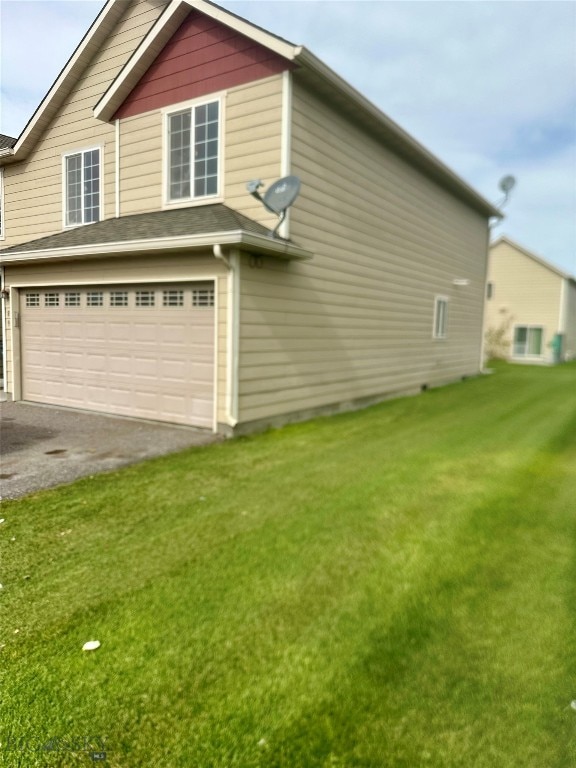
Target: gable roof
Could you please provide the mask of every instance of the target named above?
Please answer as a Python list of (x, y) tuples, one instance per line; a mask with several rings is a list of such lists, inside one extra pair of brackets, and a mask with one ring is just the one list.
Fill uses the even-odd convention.
[(508, 237), (503, 235), (490, 244), (490, 252), (499, 245), (504, 244), (513, 248), (528, 258), (541, 265), (560, 277), (568, 280), (572, 282), (576, 282), (576, 277), (568, 273), (561, 270), (557, 267), (540, 256), (536, 255)]
[(313, 254), (300, 248), (292, 242), (271, 236), (270, 231), (263, 226), (242, 214), (222, 204), (211, 205), (140, 214), (110, 219), (79, 227), (0, 250), (0, 265), (33, 259), (45, 260), (50, 259), (72, 260), (99, 256), (143, 253), (156, 251), (171, 252), (184, 250), (209, 249), (216, 245), (224, 246), (285, 259), (311, 259)]
[[(135, 51), (95, 106), (94, 114), (97, 119), (110, 120), (118, 108), (192, 9), (205, 14), (276, 53), (297, 67), (294, 74), (301, 82), (327, 98), (341, 110), (353, 116), (354, 120), (413, 165), (486, 217), (502, 217), (501, 212), (478, 193), (354, 88), (305, 48), (287, 41), (206, 0), (159, 0), (165, 3), (165, 8)], [(109, 35), (125, 9), (125, 0), (109, 0), (99, 15), (22, 133), (14, 147), (0, 150), (0, 163), (16, 162), (28, 154), (49, 123), (57, 113), (64, 99), (81, 76), (92, 55)]]

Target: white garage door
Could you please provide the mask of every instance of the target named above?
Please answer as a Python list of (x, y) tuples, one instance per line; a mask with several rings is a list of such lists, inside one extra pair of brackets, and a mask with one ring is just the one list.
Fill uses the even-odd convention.
[(22, 396), (25, 400), (204, 427), (213, 426), (214, 371), (214, 283), (187, 283), (174, 285), (145, 285), (33, 288), (21, 290)]

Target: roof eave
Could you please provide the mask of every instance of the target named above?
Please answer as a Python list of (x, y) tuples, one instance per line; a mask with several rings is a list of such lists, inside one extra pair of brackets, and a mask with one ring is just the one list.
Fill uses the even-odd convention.
[(486, 216), (490, 218), (494, 217), (503, 218), (501, 211), (484, 198), (442, 162), (386, 115), (376, 106), (305, 47), (299, 47), (294, 61), (301, 66), (300, 72), (309, 74), (318, 83), (324, 83), (333, 94), (338, 94), (363, 115), (365, 125), (370, 125), (380, 135), (386, 138), (392, 147), (430, 176), (459, 195), (464, 200)]
[(256, 255), (269, 256), (283, 260), (309, 260), (313, 258), (313, 253), (283, 239), (254, 234), (243, 230), (238, 231), (127, 241), (22, 251), (0, 252), (0, 266), (9, 266), (24, 262), (71, 261), (127, 255), (138, 255), (157, 252), (179, 252), (211, 249), (216, 246), (248, 252)]
[(94, 118), (104, 121), (110, 121), (116, 112), (178, 28), (183, 22), (191, 10), (196, 10), (273, 51), (280, 56), (291, 62), (297, 55), (299, 48), (267, 32), (205, 0), (172, 0), (142, 41), (127, 63), (98, 102), (94, 108)]

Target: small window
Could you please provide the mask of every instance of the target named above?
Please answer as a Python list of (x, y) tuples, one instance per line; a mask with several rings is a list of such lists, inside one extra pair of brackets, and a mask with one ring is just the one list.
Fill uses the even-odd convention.
[(100, 149), (92, 149), (64, 156), (64, 172), (65, 222), (66, 226), (74, 226), (96, 222), (100, 220)]
[(102, 291), (89, 291), (86, 295), (86, 302), (87, 306), (92, 307), (102, 307), (104, 304), (104, 297)]
[(26, 307), (30, 308), (35, 307), (40, 307), (40, 293), (26, 293)]
[(214, 288), (196, 288), (192, 290), (192, 307), (214, 307)]
[(44, 294), (44, 307), (58, 307), (60, 303), (60, 298), (59, 293), (54, 293), (50, 292)]
[(494, 286), (492, 282), (488, 282), (487, 285), (486, 299), (490, 300), (495, 297), (494, 296)]
[(163, 307), (182, 307), (184, 304), (184, 290), (163, 290)]
[(155, 306), (155, 292), (152, 290), (137, 290), (136, 293), (136, 307), (151, 307)]
[(79, 307), (81, 303), (80, 298), (80, 292), (66, 292), (65, 295), (65, 306), (70, 307)]
[(128, 291), (110, 291), (110, 306), (115, 307), (128, 307)]
[(435, 302), (434, 324), (433, 337), (437, 339), (442, 339), (446, 338), (447, 334), (448, 310), (448, 300), (443, 297), (436, 297)]

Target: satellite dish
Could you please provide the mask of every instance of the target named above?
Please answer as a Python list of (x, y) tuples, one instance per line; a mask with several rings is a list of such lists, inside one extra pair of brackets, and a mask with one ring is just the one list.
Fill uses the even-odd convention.
[(508, 195), (510, 191), (515, 187), (516, 181), (515, 177), (511, 175), (507, 175), (500, 180), (499, 185), (499, 189), (507, 195)]
[(276, 236), (278, 230), (285, 218), (288, 209), (295, 201), (300, 191), (301, 183), (299, 178), (295, 176), (286, 176), (273, 183), (268, 189), (262, 197), (258, 190), (263, 185), (263, 181), (257, 180), (248, 182), (246, 186), (249, 193), (257, 199), (261, 201), (267, 210), (279, 216), (278, 223), (272, 232), (272, 236)]

